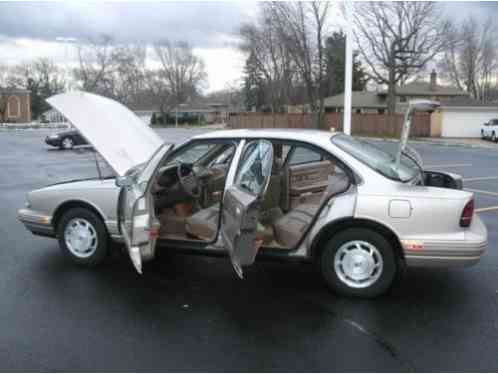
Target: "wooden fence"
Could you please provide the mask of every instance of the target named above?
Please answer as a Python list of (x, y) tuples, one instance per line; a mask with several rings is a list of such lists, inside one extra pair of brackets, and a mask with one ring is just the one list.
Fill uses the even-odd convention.
[[(313, 128), (312, 114), (298, 114), (292, 113), (274, 114), (252, 113), (240, 113), (242, 114), (231, 115), (229, 119), (229, 126), (234, 129), (240, 129), (245, 128), (249, 129), (260, 128)], [(358, 114), (354, 113), (352, 117), (351, 129), (353, 135), (369, 136), (376, 137), (390, 137), (397, 138), (400, 136), (404, 115), (402, 114)], [(431, 133), (431, 122), (429, 114), (416, 114), (413, 119), (410, 135), (414, 137), (429, 137)], [(337, 131), (343, 131), (343, 113), (326, 113), (322, 129), (327, 130), (333, 128)]]

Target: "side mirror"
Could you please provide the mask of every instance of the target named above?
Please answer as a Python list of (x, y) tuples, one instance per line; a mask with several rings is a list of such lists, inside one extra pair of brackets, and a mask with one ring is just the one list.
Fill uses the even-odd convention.
[(131, 177), (129, 176), (117, 176), (115, 180), (115, 184), (116, 186), (121, 188), (130, 186), (133, 182)]

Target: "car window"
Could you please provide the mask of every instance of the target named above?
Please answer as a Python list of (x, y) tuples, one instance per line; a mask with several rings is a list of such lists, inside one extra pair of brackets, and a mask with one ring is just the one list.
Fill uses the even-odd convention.
[(321, 154), (308, 148), (297, 146), (293, 151), (290, 156), (288, 163), (290, 166), (295, 165), (314, 162), (318, 162), (322, 160)]
[(419, 173), (419, 169), (417, 165), (411, 158), (404, 155), (401, 156), (400, 165), (396, 169), (396, 162), (394, 154), (369, 142), (343, 134), (332, 137), (332, 143), (336, 145), (341, 149), (368, 166), (388, 178), (405, 182), (413, 179)]
[(194, 163), (206, 154), (216, 146), (216, 144), (212, 143), (211, 144), (207, 143), (201, 143), (194, 145), (185, 149), (181, 151), (174, 157), (174, 161), (181, 163)]
[(235, 179), (234, 185), (240, 189), (255, 195), (259, 195), (263, 192), (267, 180), (271, 172), (272, 162), (270, 162), (273, 154), (272, 143), (256, 141), (250, 143), (247, 145), (240, 163), (239, 170)]

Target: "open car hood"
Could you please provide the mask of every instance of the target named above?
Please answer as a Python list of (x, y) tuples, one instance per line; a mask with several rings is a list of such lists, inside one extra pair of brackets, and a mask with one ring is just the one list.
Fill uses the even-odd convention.
[(123, 176), (127, 170), (136, 165), (147, 161), (163, 142), (160, 137), (130, 110), (123, 105), (113, 100), (97, 95), (78, 91), (51, 96), (46, 101), (68, 119), (93, 146), (116, 172), (119, 175)]

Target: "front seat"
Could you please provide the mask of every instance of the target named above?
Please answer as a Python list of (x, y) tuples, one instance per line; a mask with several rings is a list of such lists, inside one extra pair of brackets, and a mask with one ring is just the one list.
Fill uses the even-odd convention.
[(324, 203), (331, 197), (347, 190), (350, 184), (349, 179), (345, 174), (338, 173), (328, 177), (328, 185), (321, 198), (319, 204), (300, 204), (274, 222), (273, 227), (277, 243), (287, 248), (293, 248), (299, 241), (317, 213), (320, 206)]
[[(258, 225), (258, 231), (263, 239), (265, 244), (269, 243), (274, 239), (273, 231), (270, 226), (270, 223), (282, 216), (282, 212), (279, 206), (281, 190), (282, 170), (282, 163), (280, 159), (275, 158), (268, 187), (263, 200), (260, 216), (260, 221), (263, 225)], [(208, 208), (199, 211), (186, 219), (185, 228), (188, 234), (203, 240), (212, 240), (217, 233), (220, 204), (216, 204)]]
[(187, 233), (193, 236), (203, 240), (213, 240), (217, 232), (219, 215), (220, 203), (215, 204), (208, 208), (200, 210), (185, 220), (185, 229)]

